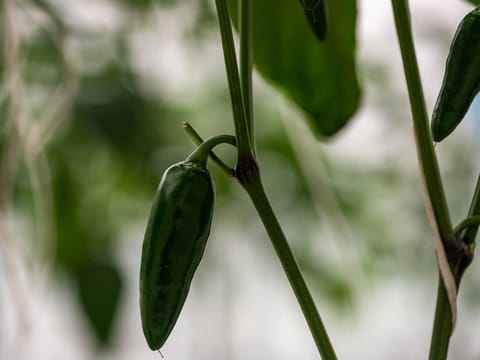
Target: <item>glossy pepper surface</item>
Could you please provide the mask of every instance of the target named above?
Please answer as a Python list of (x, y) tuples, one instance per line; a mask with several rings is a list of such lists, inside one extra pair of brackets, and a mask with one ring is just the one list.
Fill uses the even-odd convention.
[(457, 126), (461, 122), (469, 108), (473, 100), (480, 89), (480, 7), (478, 7), (466, 15), (462, 20), (458, 27), (452, 42), (446, 64), (445, 72), (440, 92), (438, 96), (432, 116), (431, 127), (433, 138), (437, 142), (442, 140), (448, 136)]
[(140, 274), (141, 314), (144, 334), (149, 346), (153, 350), (159, 349), (163, 345), (171, 331), (179, 315), (187, 296), (194, 273), (202, 257), (210, 230), (214, 203), (214, 191), (213, 182), (207, 170), (198, 166), (194, 163), (183, 162), (172, 166), (165, 172), (155, 195), (144, 239)]
[(151, 209), (143, 242), (140, 272), (140, 308), (143, 332), (150, 348), (156, 350), (162, 347), (174, 327), (189, 291), (191, 282), (202, 257), (210, 231), (214, 206), (214, 183), (206, 167), (207, 159), (212, 148), (221, 143), (229, 143), (235, 146), (235, 137), (227, 135), (218, 135), (206, 140), (184, 161), (169, 167), (165, 172), (156, 191)]

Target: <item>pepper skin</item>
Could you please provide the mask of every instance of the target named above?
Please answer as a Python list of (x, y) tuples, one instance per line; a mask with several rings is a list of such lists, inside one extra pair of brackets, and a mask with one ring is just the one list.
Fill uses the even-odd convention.
[(480, 91), (480, 7), (478, 7), (466, 15), (459, 25), (453, 39), (447, 60), (445, 72), (442, 85), (432, 116), (431, 128), (434, 141), (438, 142), (444, 139), (454, 130), (464, 117), (477, 93)]
[(178, 317), (186, 299), (194, 273), (198, 266), (203, 254), (211, 226), (214, 203), (214, 186), (213, 181), (207, 169), (197, 163), (186, 160), (167, 169), (156, 192), (149, 218), (143, 244), (140, 274), (140, 305), (143, 331), (149, 347), (153, 350), (157, 350), (163, 345), (170, 333)]

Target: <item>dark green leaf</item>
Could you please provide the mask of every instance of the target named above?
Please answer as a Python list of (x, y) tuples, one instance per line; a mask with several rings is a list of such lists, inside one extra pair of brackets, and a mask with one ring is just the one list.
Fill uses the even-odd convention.
[[(256, 68), (264, 77), (292, 99), (307, 115), (313, 130), (317, 135), (326, 136), (333, 135), (345, 125), (357, 109), (359, 102), (360, 92), (355, 69), (355, 54), (356, 4), (355, 0), (339, 0), (330, 2), (328, 8), (329, 26), (327, 40), (322, 43), (318, 42), (305, 20), (302, 7), (298, 0), (284, 1), (265, 0), (252, 2), (254, 17), (254, 60)], [(237, 0), (230, 0), (230, 9), (235, 19), (237, 11)]]
[(472, 4), (477, 6), (480, 5), (480, 0), (466, 0), (471, 3), (472, 3)]
[(325, 41), (327, 34), (327, 15), (326, 2), (323, 0), (300, 0), (304, 10), (305, 15), (313, 31), (316, 36), (320, 41)]
[(78, 295), (82, 309), (93, 329), (95, 334), (101, 345), (107, 345), (110, 338), (113, 323), (116, 314), (123, 285), (122, 277), (118, 270), (112, 263), (106, 262), (101, 262), (95, 259), (88, 259), (79, 267), (76, 277), (78, 288)]
[(65, 160), (59, 156), (52, 157), (52, 166), (54, 173), (54, 180), (53, 185), (56, 214), (56, 226), (55, 263), (64, 269), (70, 270), (76, 267), (82, 262), (88, 247), (89, 239), (88, 233), (82, 225), (77, 212), (80, 207), (81, 201), (80, 191)]

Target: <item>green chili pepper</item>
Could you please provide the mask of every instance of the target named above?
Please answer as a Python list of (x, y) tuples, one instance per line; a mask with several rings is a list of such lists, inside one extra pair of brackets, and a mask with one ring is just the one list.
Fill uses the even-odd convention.
[(477, 93), (480, 91), (480, 7), (478, 7), (466, 15), (461, 22), (458, 27), (452, 42), (446, 64), (445, 72), (441, 89), (435, 105), (432, 117), (431, 127), (433, 138), (437, 142), (442, 140), (450, 134), (463, 119)]
[(203, 143), (184, 161), (174, 165), (167, 169), (162, 178), (154, 198), (143, 242), (140, 275), (140, 302), (142, 325), (145, 337), (150, 348), (155, 351), (162, 346), (173, 328), (186, 299), (194, 273), (202, 257), (211, 226), (214, 202), (214, 186), (213, 181), (206, 167), (207, 158), (211, 149), (219, 143), (234, 143), (234, 137), (226, 135), (211, 137)]
[(326, 39), (327, 29), (327, 17), (326, 0), (301, 0), (301, 3), (304, 10), (305, 15), (313, 31), (316, 36), (320, 41), (324, 41)]

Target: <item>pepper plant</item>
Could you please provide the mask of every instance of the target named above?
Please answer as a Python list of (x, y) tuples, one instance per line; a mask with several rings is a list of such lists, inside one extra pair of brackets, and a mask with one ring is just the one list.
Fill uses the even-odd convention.
[[(338, 359), (326, 329), (279, 222), (276, 217), (262, 184), (261, 170), (256, 159), (255, 126), (253, 107), (252, 68), (254, 62), (261, 74), (289, 95), (292, 100), (304, 110), (314, 132), (321, 138), (332, 136), (346, 124), (358, 106), (360, 93), (356, 76), (354, 56), (356, 4), (354, 0), (281, 2), (241, 0), (235, 1), (215, 0), (232, 109), (237, 151), (237, 163), (231, 170), (217, 156), (213, 159), (244, 188), (253, 203), (269, 237), (303, 313), (321, 357), (326, 360)], [(438, 273), (438, 292), (429, 358), (433, 360), (446, 360), (450, 338), (456, 323), (457, 294), (462, 276), (473, 259), (476, 233), (480, 222), (480, 179), (477, 185), (468, 213), (463, 221), (454, 229), (450, 216), (431, 133), (415, 51), (407, 0), (391, 0), (393, 13), (409, 96), (426, 212), (431, 228), (437, 257)], [(462, 119), (471, 102), (480, 89), (480, 7), (465, 16), (453, 41), (444, 79), (444, 85), (436, 105), (433, 125), (436, 140), (440, 140), (447, 136)], [(180, 291), (170, 282), (161, 281), (172, 271), (168, 259), (173, 258), (171, 242), (176, 243), (173, 235), (154, 254), (149, 247), (152, 241), (152, 229), (157, 228), (162, 239), (170, 233), (167, 229), (148, 225), (142, 262), (159, 255), (163, 262), (149, 267), (150, 275), (146, 275), (143, 266), (141, 281), (153, 285), (142, 289), (142, 297), (154, 293), (160, 294), (149, 306), (155, 310), (144, 319), (146, 335), (156, 331), (162, 332), (162, 340), (155, 343), (152, 349), (158, 349), (166, 339), (178, 315), (178, 302), (173, 306), (169, 304), (171, 293), (186, 295), (192, 277), (181, 283), (183, 287)], [(305, 73), (301, 67), (302, 61), (318, 63), (317, 72)], [(238, 29), (240, 54), (237, 60), (232, 30), (233, 25)], [(281, 57), (288, 50), (296, 55), (295, 69), (290, 68), (293, 63)], [(285, 49), (280, 34), (298, 39), (287, 43), (297, 47)], [(198, 143), (202, 143), (201, 137), (187, 123), (186, 128)], [(180, 214), (173, 220), (188, 223), (193, 220)], [(273, 6), (276, 18), (262, 21)], [(288, 23), (294, 30), (300, 28), (306, 31), (279, 31)], [(156, 324), (155, 319), (171, 318), (168, 323)], [(311, 90), (306, 97), (305, 87)], [(170, 203), (165, 201), (164, 207), (168, 208)], [(178, 229), (171, 234), (181, 234)], [(168, 325), (167, 331), (160, 329)]]
[[(112, 345), (113, 330), (126, 283), (118, 259), (118, 239), (125, 237), (125, 228), (145, 207), (136, 201), (150, 195), (171, 151), (181, 140), (179, 121), (192, 116), (181, 112), (181, 101), (174, 104), (161, 94), (161, 102), (143, 85), (136, 61), (149, 59), (153, 52), (139, 55), (130, 35), (153, 13), (153, 0), (100, 1), (118, 10), (118, 27), (87, 26), (74, 16), (77, 8), (52, 0), (3, 0), (0, 9), (2, 47), (0, 65), (0, 303), (10, 296), (19, 319), (18, 329), (10, 329), (8, 318), (0, 323), (5, 334), (0, 345), (0, 357), (12, 358), (20, 356), (16, 347), (3, 348), (13, 337), (29, 354), (28, 335), (39, 333), (22, 331), (35, 325), (34, 311), (23, 311), (31, 292), (44, 282), (46, 273), (58, 275), (68, 283), (97, 343), (105, 348)], [(205, 123), (194, 128), (185, 122), (186, 131), (200, 146), (199, 157), (176, 166), (166, 174), (168, 186), (173, 184), (174, 194), (166, 196), (173, 207), (163, 208), (164, 202), (155, 200), (144, 242), (145, 259), (141, 274), (141, 303), (144, 329), (150, 349), (161, 349), (179, 315), (208, 236), (213, 202), (210, 179), (205, 167), (206, 151), (218, 141), (236, 145), (236, 165), (227, 167), (225, 159), (210, 152), (210, 157), (223, 172), (215, 173), (218, 186), (237, 182), (251, 198), (303, 313), (321, 358), (336, 359), (335, 339), (330, 337), (297, 262), (307, 268), (300, 254), (293, 252), (270, 202), (266, 167), (261, 165), (260, 127), (265, 119), (254, 115), (254, 101), (259, 93), (252, 85), (252, 68), (300, 109), (318, 142), (331, 139), (349, 123), (360, 104), (361, 90), (357, 76), (356, 41), (357, 0), (198, 0), (190, 3), (192, 16), (188, 25), (191, 39), (218, 19), (217, 41), (222, 44), (233, 116), (234, 135), (214, 135), (212, 140), (202, 141)], [(452, 43), (442, 87), (430, 124), (415, 53), (407, 0), (391, 0), (391, 20), (395, 22), (402, 60), (411, 107), (413, 130), (417, 147), (419, 170), (425, 196), (425, 210), (433, 232), (424, 242), (435, 244), (438, 266), (438, 290), (430, 350), (430, 360), (446, 359), (453, 329), (465, 326), (457, 318), (456, 302), (462, 277), (473, 259), (480, 212), (480, 178), (462, 221), (455, 227), (450, 212), (453, 207), (446, 197), (434, 143), (452, 135), (478, 91), (479, 52), (478, 8), (466, 14)], [(186, 177), (177, 182), (169, 175), (186, 173), (205, 180), (200, 187)], [(154, 0), (163, 9), (183, 2)], [(186, 242), (172, 244), (179, 231)], [(167, 219), (158, 232), (157, 219)], [(35, 242), (21, 242), (25, 233)], [(98, 14), (85, 12), (89, 21)], [(194, 197), (196, 189), (207, 197)], [(238, 35), (238, 48), (234, 42), (234, 30)], [(164, 119), (178, 119), (174, 126)], [(168, 188), (160, 184), (159, 195)], [(192, 207), (192, 198), (202, 203)], [(209, 102), (216, 95), (208, 92)], [(478, 0), (468, 2), (478, 7)], [(175, 201), (178, 195), (186, 202)], [(368, 174), (369, 181), (377, 174)]]

